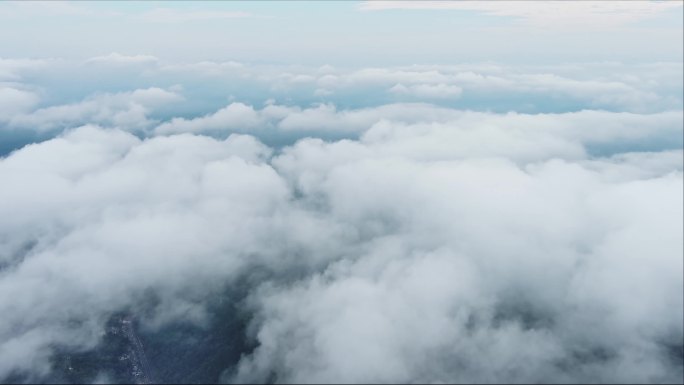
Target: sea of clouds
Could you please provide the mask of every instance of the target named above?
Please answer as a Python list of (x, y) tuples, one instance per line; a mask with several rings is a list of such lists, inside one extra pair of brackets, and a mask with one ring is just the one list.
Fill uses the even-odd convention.
[[(212, 311), (206, 304), (237, 283), (244, 286), (239, 306), (249, 317), (249, 327), (242, 331), (254, 344), (237, 362), (226, 362), (222, 382), (677, 382), (683, 381), (683, 123), (681, 63), (622, 64), (612, 63), (506, 67), (493, 64), (375, 68), (299, 67), (228, 62), (166, 63), (154, 57), (112, 54), (83, 61), (0, 59), (0, 380), (18, 374), (36, 382), (49, 377), (54, 349), (89, 350), (99, 344), (106, 321), (117, 311), (136, 308), (146, 329), (181, 322), (203, 328)], [(151, 294), (157, 299), (151, 308), (145, 301)]]

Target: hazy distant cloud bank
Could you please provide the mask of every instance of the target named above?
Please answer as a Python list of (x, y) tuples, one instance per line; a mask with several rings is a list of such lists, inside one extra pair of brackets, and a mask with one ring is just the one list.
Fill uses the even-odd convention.
[[(112, 54), (76, 64), (57, 60), (0, 60), (0, 139), (30, 134), (41, 141), (5, 149), (0, 166), (0, 379), (18, 375), (35, 382), (50, 379), (54, 349), (88, 350), (98, 345), (108, 317), (120, 310), (134, 311), (149, 331), (180, 321), (201, 329), (213, 315), (208, 303), (239, 283), (245, 291), (238, 306), (250, 316), (250, 326), (241, 331), (255, 346), (234, 362), (226, 362), (221, 382), (679, 382), (683, 374), (683, 182), (681, 62), (633, 66), (611, 63), (535, 68), (505, 68), (494, 65), (356, 69), (252, 67), (236, 63), (165, 63), (152, 57)], [(86, 81), (68, 95), (63, 89), (78, 73)], [(113, 75), (95, 84), (98, 73)]]

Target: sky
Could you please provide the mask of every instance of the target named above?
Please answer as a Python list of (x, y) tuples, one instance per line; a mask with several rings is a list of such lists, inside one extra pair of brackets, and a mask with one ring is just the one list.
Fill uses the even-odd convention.
[(125, 54), (151, 54), (167, 60), (231, 60), (272, 63), (368, 65), (503, 60), (521, 63), (560, 62), (569, 60), (602, 61), (682, 61), (682, 7), (680, 1), (654, 1), (578, 2), (562, 0), (542, 3), (532, 1), (512, 2), (397, 2), (313, 1), (141, 2), (5, 2), (0, 9), (0, 40), (5, 56), (36, 57), (54, 57), (84, 59), (116, 51)]
[[(673, 1), (442, 1), (0, 2), (0, 382), (136, 382), (95, 357), (105, 351), (109, 325), (122, 313), (132, 318), (154, 372), (144, 374), (160, 383), (184, 378), (187, 366), (170, 364), (163, 354), (204, 357), (203, 382), (275, 383), (681, 383), (684, 372), (683, 222), (684, 114), (683, 2)], [(235, 349), (235, 355), (206, 357), (208, 346)], [(101, 363), (82, 367), (67, 355)], [(169, 341), (164, 354), (152, 348), (156, 341)], [(134, 365), (116, 353), (117, 365)]]

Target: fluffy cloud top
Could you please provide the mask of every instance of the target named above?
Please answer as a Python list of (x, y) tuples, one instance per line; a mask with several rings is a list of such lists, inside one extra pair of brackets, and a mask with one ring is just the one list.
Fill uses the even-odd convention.
[[(44, 131), (44, 140), (17, 148), (0, 158), (0, 380), (49, 381), (60, 379), (54, 357), (63, 351), (85, 354), (101, 347), (109, 319), (121, 311), (136, 315), (143, 340), (181, 323), (189, 334), (220, 324), (236, 325), (231, 333), (249, 341), (235, 359), (222, 361), (217, 382), (680, 382), (683, 374), (683, 161), (681, 97), (667, 80), (679, 77), (671, 64), (660, 64), (661, 74), (645, 70), (588, 78), (577, 68), (538, 69), (521, 73), (492, 65), (477, 69), (433, 66), (397, 69), (315, 70), (259, 68), (234, 64), (167, 65), (154, 60), (137, 80), (147, 77), (155, 81), (127, 90), (108, 90), (50, 105), (50, 82), (12, 67), (13, 83), (0, 87), (0, 132)], [(497, 112), (451, 104), (497, 89), (512, 100), (524, 92), (551, 98), (579, 98), (587, 104), (559, 111)], [(324, 100), (272, 99), (263, 104), (223, 96), (218, 103), (193, 114), (194, 90), (225, 76), (277, 95), (295, 90)], [(121, 69), (95, 60), (79, 68), (115, 72)], [(273, 146), (263, 144), (277, 135), (290, 135), (291, 142)], [(354, 105), (354, 95), (376, 95), (377, 101)], [(224, 345), (239, 345), (223, 335), (215, 335)], [(588, 108), (594, 103), (614, 106), (613, 110)], [(107, 378), (98, 372), (86, 381)], [(173, 73), (173, 84), (163, 80)]]
[[(112, 94), (107, 93), (94, 95), (81, 102), (70, 104), (45, 107), (29, 112), (24, 106), (23, 111), (18, 111), (10, 116), (7, 123), (8, 128), (21, 128), (42, 131), (57, 130), (57, 131), (78, 126), (89, 123), (125, 128), (132, 131), (150, 127), (154, 122), (146, 117), (152, 109), (183, 100), (182, 96), (176, 93), (158, 88), (150, 88)], [(20, 98), (13, 97), (15, 103), (20, 102)]]
[(37, 104), (39, 97), (34, 93), (29, 91), (7, 87), (0, 87), (0, 121), (6, 121), (17, 114), (28, 111)]

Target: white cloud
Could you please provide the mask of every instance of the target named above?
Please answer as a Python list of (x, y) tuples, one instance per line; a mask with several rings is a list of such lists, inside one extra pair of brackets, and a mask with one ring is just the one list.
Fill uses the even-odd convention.
[(223, 76), (234, 72), (237, 70), (243, 70), (245, 66), (242, 63), (234, 61), (219, 62), (209, 61), (202, 61), (197, 63), (173, 64), (166, 64), (160, 67), (160, 71), (175, 73), (187, 73), (187, 72), (200, 74), (206, 76)]
[(544, 98), (563, 98), (584, 103), (593, 108), (616, 108), (638, 112), (648, 111), (652, 106), (661, 105), (675, 106), (676, 104), (659, 94), (658, 89), (667, 86), (668, 82), (651, 79), (654, 75), (648, 71), (628, 77), (611, 75), (590, 77), (582, 76), (575, 73), (564, 75), (549, 72), (547, 68), (506, 68), (484, 65), (476, 66), (421, 66), (386, 68), (366, 68), (335, 73), (327, 73), (317, 78), (316, 82), (319, 88), (332, 92), (365, 89), (382, 88), (397, 96), (408, 95), (426, 100), (458, 97), (464, 92), (469, 96), (479, 97), (497, 95), (506, 95), (510, 98), (514, 94), (521, 98), (532, 99), (536, 96)]
[(0, 9), (0, 17), (10, 18), (35, 16), (38, 12), (54, 16), (92, 16), (98, 14), (116, 14), (113, 12), (96, 12), (95, 10), (85, 7), (80, 4), (69, 1), (52, 1), (43, 6), (30, 2), (19, 2), (3, 3)]
[(417, 122), (410, 124), (398, 122), (383, 121), (374, 125), (362, 135), (361, 142), (376, 143), (383, 153), (414, 157), (418, 159), (453, 159), (473, 157), (504, 157), (511, 160), (526, 162), (551, 156), (569, 159), (585, 158), (587, 146), (618, 145), (633, 145), (642, 141), (653, 139), (663, 142), (674, 142), (682, 135), (682, 112), (671, 112), (648, 115), (594, 111), (582, 111), (575, 113), (553, 114), (487, 114), (472, 112), (464, 112), (459, 116), (444, 122)]
[(0, 86), (0, 121), (6, 121), (18, 114), (24, 113), (34, 107), (39, 102), (39, 97), (32, 92), (13, 88)]
[(667, 151), (648, 153), (625, 153), (617, 154), (609, 158), (602, 158), (590, 160), (583, 163), (585, 167), (592, 170), (596, 170), (611, 180), (618, 180), (616, 181), (639, 179), (646, 179), (655, 177), (666, 174), (673, 171), (682, 171), (682, 159), (683, 155), (682, 150)]
[(16, 81), (21, 80), (23, 72), (32, 70), (35, 71), (47, 68), (51, 64), (49, 60), (27, 59), (10, 59), (0, 58), (0, 81)]
[(451, 98), (456, 98), (460, 96), (462, 92), (462, 88), (453, 85), (439, 84), (434, 85), (426, 84), (412, 85), (407, 87), (400, 83), (398, 83), (388, 90), (390, 93), (413, 95), (420, 98), (432, 99)]
[[(296, 179), (295, 185), (308, 197), (323, 197), (327, 215), (356, 229), (354, 243), (343, 250), (344, 257), (321, 273), (292, 286), (265, 287), (253, 296), (254, 306), (262, 311), (256, 320), (258, 349), (242, 360), (233, 382), (259, 382), (275, 376), (281, 382), (460, 382), (675, 381), (682, 368), (668, 360), (668, 351), (658, 340), (681, 340), (682, 230), (682, 193), (681, 150), (676, 167), (653, 168), (649, 175), (625, 174), (619, 182), (608, 165), (600, 173), (573, 162), (547, 160), (521, 168), (505, 160), (412, 161), (399, 155), (369, 157), (381, 143), (325, 143), (313, 140), (295, 146), (273, 162), (279, 171)], [(320, 170), (317, 180), (310, 172)]]
[(683, 115), (681, 111), (670, 111), (652, 114), (619, 113), (587, 110), (569, 113), (551, 114), (521, 114), (517, 113), (497, 114), (458, 110), (417, 103), (401, 103), (361, 109), (339, 110), (330, 103), (308, 108), (290, 107), (270, 104), (259, 110), (240, 103), (233, 103), (213, 113), (194, 119), (176, 118), (155, 128), (157, 135), (187, 132), (196, 133), (247, 132), (257, 135), (266, 135), (274, 130), (298, 134), (302, 137), (327, 133), (359, 136), (362, 142), (377, 142), (384, 153), (432, 159), (472, 157), (501, 156), (517, 161), (544, 159), (551, 154), (568, 159), (579, 159), (587, 156), (587, 147), (598, 147), (614, 145), (632, 146), (646, 140), (654, 140), (658, 143), (675, 143), (682, 134)]
[(313, 132), (346, 134), (363, 132), (379, 121), (389, 119), (411, 122), (430, 120), (435, 121), (441, 121), (458, 116), (462, 112), (425, 104), (417, 103), (393, 104), (370, 108), (339, 110), (332, 104), (322, 104), (309, 108), (291, 107), (280, 105), (270, 104), (259, 110), (242, 103), (232, 103), (226, 107), (205, 116), (192, 119), (175, 118), (158, 126), (154, 131), (159, 134), (166, 134), (188, 132), (201, 133), (243, 131), (258, 133), (265, 129), (278, 129), (283, 131), (309, 133)]
[[(148, 82), (125, 92), (94, 92), (80, 102), (60, 104), (45, 79), (23, 70), (25, 63), (3, 62), (12, 81), (0, 85), (2, 128), (38, 131), (48, 137), (0, 157), (0, 355), (0, 380), (14, 373), (35, 382), (50, 381), (53, 348), (85, 352), (97, 345), (109, 316), (120, 310), (135, 312), (145, 332), (154, 333), (171, 324), (186, 324), (188, 333), (208, 325), (215, 303), (232, 303), (252, 324), (230, 331), (250, 340), (238, 361), (225, 361), (224, 381), (247, 382), (677, 382), (684, 369), (678, 355), (682, 339), (683, 170), (681, 97), (667, 94), (679, 90), (680, 63), (627, 68), (620, 64), (509, 68), (495, 65), (427, 66), (349, 69), (241, 65), (234, 62), (160, 63), (156, 58), (113, 54), (88, 63), (127, 63), (123, 66), (82, 66), (122, 88), (132, 69), (144, 69), (132, 82)], [(575, 103), (555, 113), (489, 112), (492, 99), (534, 103), (561, 100)], [(207, 101), (235, 94), (244, 86), (254, 105), (234, 102), (207, 114)], [(420, 103), (387, 103), (390, 87), (414, 100), (431, 99), (456, 108)], [(257, 140), (287, 137), (296, 143), (270, 148)], [(468, 110), (460, 107), (483, 95), (496, 95)], [(308, 98), (319, 88), (331, 101), (322, 104)], [(575, 106), (612, 106), (616, 111), (582, 109)], [(235, 298), (224, 293), (232, 285), (241, 288)]]
[(176, 118), (157, 127), (156, 132), (160, 134), (166, 134), (188, 132), (201, 132), (214, 131), (237, 130), (243, 130), (257, 127), (264, 122), (254, 109), (250, 106), (240, 103), (233, 103), (219, 110), (212, 114), (192, 119)]
[(158, 58), (154, 56), (150, 55), (126, 55), (115, 52), (112, 52), (111, 54), (93, 57), (86, 60), (86, 63), (111, 64), (125, 65), (128, 64), (153, 64), (157, 62)]
[(207, 317), (206, 298), (219, 295), (220, 288), (257, 268), (272, 272), (248, 286), (257, 350), (244, 356), (227, 380), (242, 382), (276, 380), (282, 382), (424, 382), (673, 381), (682, 368), (668, 359), (667, 343), (681, 342), (682, 228), (682, 151), (586, 159), (582, 147), (585, 142), (661, 136), (660, 128), (681, 120), (681, 114), (641, 115), (588, 112), (555, 115), (493, 114), (456, 112), (424, 105), (398, 105), (353, 112), (322, 106), (303, 111), (271, 104), (258, 112), (244, 105), (230, 105), (221, 115), (199, 118), (221, 127), (234, 116), (322, 119), (345, 120), (353, 126), (370, 116), (413, 117), (409, 122), (379, 121), (360, 140), (326, 141), (306, 139), (272, 157), (271, 150), (249, 136), (230, 136), (226, 141), (186, 134), (142, 140), (120, 130), (84, 126), (51, 140), (25, 147), (0, 160), (0, 179), (8, 188), (0, 189), (0, 254), (5, 267), (0, 279), (0, 311), (6, 315), (0, 325), (0, 376), (17, 369), (45, 375), (50, 346), (92, 347), (109, 313), (140, 305), (141, 292), (155, 293), (161, 303), (142, 318), (151, 326), (180, 320), (202, 324)]
[(132, 130), (144, 130), (156, 122), (147, 117), (148, 113), (156, 108), (183, 100), (182, 96), (176, 93), (158, 88), (149, 88), (112, 94), (101, 94), (93, 95), (78, 103), (46, 107), (35, 110), (13, 115), (8, 122), (8, 126), (43, 131), (76, 127), (84, 124), (91, 123)]
[[(0, 227), (0, 253), (3, 270), (0, 283), (4, 296), (0, 301), (3, 317), (0, 328), (0, 377), (6, 376), (11, 370), (44, 367), (51, 344), (88, 347), (98, 339), (103, 314), (130, 303), (143, 290), (157, 288), (171, 296), (166, 300), (181, 305), (197, 294), (197, 283), (204, 290), (235, 274), (242, 264), (249, 262), (245, 257), (259, 248), (260, 226), (289, 195), (284, 184), (273, 170), (262, 162), (269, 150), (251, 138), (235, 136), (223, 141), (191, 136), (181, 136), (143, 141), (119, 130), (82, 127), (53, 140), (29, 146), (0, 161), (0, 178), (3, 182)], [(24, 260), (12, 260), (13, 250), (35, 239), (39, 241)], [(202, 317), (195, 309), (175, 316)], [(80, 327), (67, 326), (76, 319)]]
[(398, 9), (411, 10), (455, 10), (480, 12), (491, 16), (514, 17), (534, 26), (552, 27), (576, 27), (580, 26), (603, 27), (613, 27), (638, 21), (657, 15), (666, 11), (675, 10), (682, 7), (682, 3), (678, 1), (571, 1), (558, 0), (542, 2), (514, 1), (427, 1), (366, 1), (361, 4), (360, 9), (366, 11), (394, 10)]
[(408, 69), (396, 68), (365, 68), (359, 70), (353, 71), (340, 78), (336, 78), (332, 75), (327, 75), (321, 79), (325, 82), (321, 85), (347, 84), (356, 85), (376, 84), (403, 83), (437, 84), (448, 82), (450, 77), (436, 70), (429, 70), (419, 71)]

